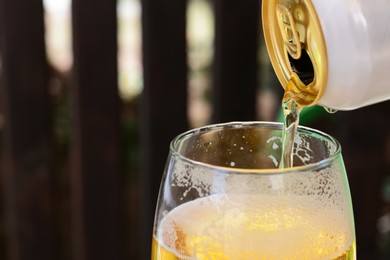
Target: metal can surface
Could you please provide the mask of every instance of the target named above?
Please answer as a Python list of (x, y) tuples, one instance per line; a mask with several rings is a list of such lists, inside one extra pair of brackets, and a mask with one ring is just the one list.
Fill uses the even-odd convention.
[(385, 0), (263, 0), (262, 12), (265, 39), (270, 58), (276, 73), (284, 89), (294, 73), (300, 81), (297, 83), (299, 90), (313, 96), (304, 105), (318, 104), (330, 108), (338, 110), (351, 110), (390, 99), (390, 1)]

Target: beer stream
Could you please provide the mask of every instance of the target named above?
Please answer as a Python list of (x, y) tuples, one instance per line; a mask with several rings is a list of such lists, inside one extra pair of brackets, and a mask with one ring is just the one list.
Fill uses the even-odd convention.
[[(293, 157), (294, 139), (297, 132), (298, 127), (299, 123), (300, 113), (305, 106), (305, 104), (310, 104), (315, 98), (315, 94), (311, 93), (309, 88), (307, 91), (302, 91), (298, 86), (298, 80), (299, 76), (294, 73), (293, 74), (287, 85), (282, 102), (282, 106), (284, 115), (283, 129), (282, 134), (282, 151), (279, 166), (280, 169), (293, 167)], [(338, 111), (327, 107), (323, 108), (329, 113), (335, 113)]]
[[(293, 152), (294, 140), (299, 123), (299, 117), (302, 107), (298, 105), (294, 98), (293, 92), (286, 88), (282, 103), (283, 110), (284, 116), (283, 128), (282, 137), (282, 150), (279, 167), (280, 169), (293, 167)], [(294, 84), (291, 80), (288, 85)]]

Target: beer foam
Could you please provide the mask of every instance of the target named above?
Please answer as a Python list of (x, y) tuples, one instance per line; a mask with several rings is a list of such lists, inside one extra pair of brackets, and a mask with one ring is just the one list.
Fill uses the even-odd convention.
[[(286, 171), (280, 174), (268, 174), (235, 172), (234, 167), (241, 163), (231, 155), (224, 165), (231, 165), (229, 174), (222, 168), (199, 165), (187, 160), (171, 160), (165, 185), (164, 199), (169, 205), (167, 214), (160, 214), (157, 219), (158, 223), (155, 236), (161, 246), (183, 259), (254, 259), (261, 253), (267, 259), (284, 259), (280, 252), (280, 245), (290, 255), (289, 259), (299, 259), (330, 258), (337, 257), (339, 253), (348, 250), (354, 240), (353, 218), (350, 197), (342, 160), (335, 160), (330, 164), (318, 164), (319, 167), (308, 168), (301, 172)], [(303, 166), (318, 161), (318, 153), (325, 159), (336, 152), (336, 146), (326, 141), (314, 140), (303, 132), (295, 137), (293, 153)], [(259, 155), (259, 151), (267, 153), (260, 155), (277, 167), (278, 162), (277, 157), (281, 147), (281, 137), (273, 136), (266, 141), (268, 146), (257, 151), (255, 147), (247, 147), (231, 143), (238, 151)], [(217, 142), (207, 142), (207, 146), (203, 146), (198, 143), (199, 149), (203, 147), (214, 156), (218, 156), (212, 152)], [(198, 155), (197, 160), (202, 161), (202, 157)]]
[(181, 161), (177, 161), (174, 166), (172, 173), (171, 187), (177, 187), (182, 188), (182, 193), (179, 200), (184, 200), (189, 192), (194, 191), (196, 192), (198, 197), (203, 197), (210, 194), (210, 188), (213, 183), (213, 174), (210, 174), (210, 170), (205, 169), (201, 167), (195, 167), (185, 162)]
[(171, 211), (161, 222), (156, 234), (156, 238), (161, 246), (182, 259), (286, 259), (286, 254), (291, 259), (333, 259), (349, 249), (354, 240), (353, 224), (346, 211), (340, 211), (337, 207), (332, 209), (311, 208), (314, 202), (308, 197), (294, 196), (276, 196), (230, 195), (224, 194), (205, 197), (184, 204)]
[(308, 136), (306, 135), (300, 134), (296, 134), (294, 138), (294, 142), (293, 155), (294, 155), (299, 158), (301, 162), (305, 165), (309, 164), (309, 162), (313, 159), (314, 155), (313, 151), (310, 146), (310, 144), (307, 140)]
[[(346, 178), (342, 175), (343, 168), (341, 163), (334, 163), (330, 166), (323, 169), (297, 173), (286, 173), (272, 175), (252, 174), (227, 174), (223, 172), (217, 172), (206, 167), (196, 167), (184, 161), (176, 161), (172, 173), (171, 188), (177, 188), (181, 195), (180, 200), (183, 204), (173, 209), (161, 219), (156, 232), (156, 237), (160, 244), (169, 251), (183, 259), (221, 259), (217, 253), (217, 257), (207, 256), (208, 252), (221, 252), (220, 247), (228, 248), (229, 259), (241, 258), (256, 259), (254, 255), (265, 252), (270, 259), (284, 259), (280, 253), (280, 244), (291, 257), (295, 255), (297, 259), (314, 259), (311, 254), (315, 253), (306, 248), (322, 247), (318, 251), (324, 252), (318, 259), (336, 257), (343, 249), (347, 250), (354, 240), (353, 216)], [(252, 255), (237, 255), (240, 248), (244, 248)], [(255, 229), (263, 226), (268, 223), (268, 232)], [(251, 230), (250, 234), (242, 233), (242, 225), (246, 225), (246, 229)], [(267, 241), (266, 246), (258, 245), (259, 241)], [(218, 237), (227, 237), (224, 241), (220, 241)], [(194, 252), (201, 257), (191, 257)], [(227, 234), (220, 233), (227, 230)], [(248, 223), (253, 223), (249, 228)]]

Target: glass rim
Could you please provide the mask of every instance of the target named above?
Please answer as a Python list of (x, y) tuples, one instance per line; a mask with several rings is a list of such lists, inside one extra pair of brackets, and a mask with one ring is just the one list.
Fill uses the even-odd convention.
[(335, 145), (335, 151), (326, 158), (314, 163), (301, 166), (296, 166), (282, 169), (278, 168), (266, 168), (262, 169), (256, 168), (241, 168), (237, 167), (221, 166), (203, 162), (189, 158), (180, 153), (177, 148), (179, 143), (183, 138), (192, 136), (197, 134), (209, 132), (212, 130), (227, 128), (238, 128), (255, 126), (259, 126), (259, 125), (270, 128), (274, 127), (274, 130), (282, 130), (283, 123), (266, 121), (232, 121), (232, 122), (212, 124), (192, 129), (177, 135), (170, 143), (170, 151), (171, 155), (179, 158), (183, 161), (187, 162), (191, 164), (216, 170), (220, 173), (239, 174), (251, 174), (274, 175), (305, 171), (316, 170), (320, 170), (328, 166), (341, 155), (341, 146), (336, 138), (319, 130), (304, 126), (298, 125), (298, 132), (304, 131), (313, 134), (313, 133), (323, 137), (328, 141)]

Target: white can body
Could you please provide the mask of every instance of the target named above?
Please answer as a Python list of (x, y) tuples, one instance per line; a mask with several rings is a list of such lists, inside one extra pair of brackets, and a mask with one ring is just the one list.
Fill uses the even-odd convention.
[(390, 0), (311, 0), (317, 13), (318, 19), (321, 25), (326, 47), (328, 59), (328, 78), (324, 94), (320, 100), (319, 105), (338, 110), (351, 110), (390, 99)]

